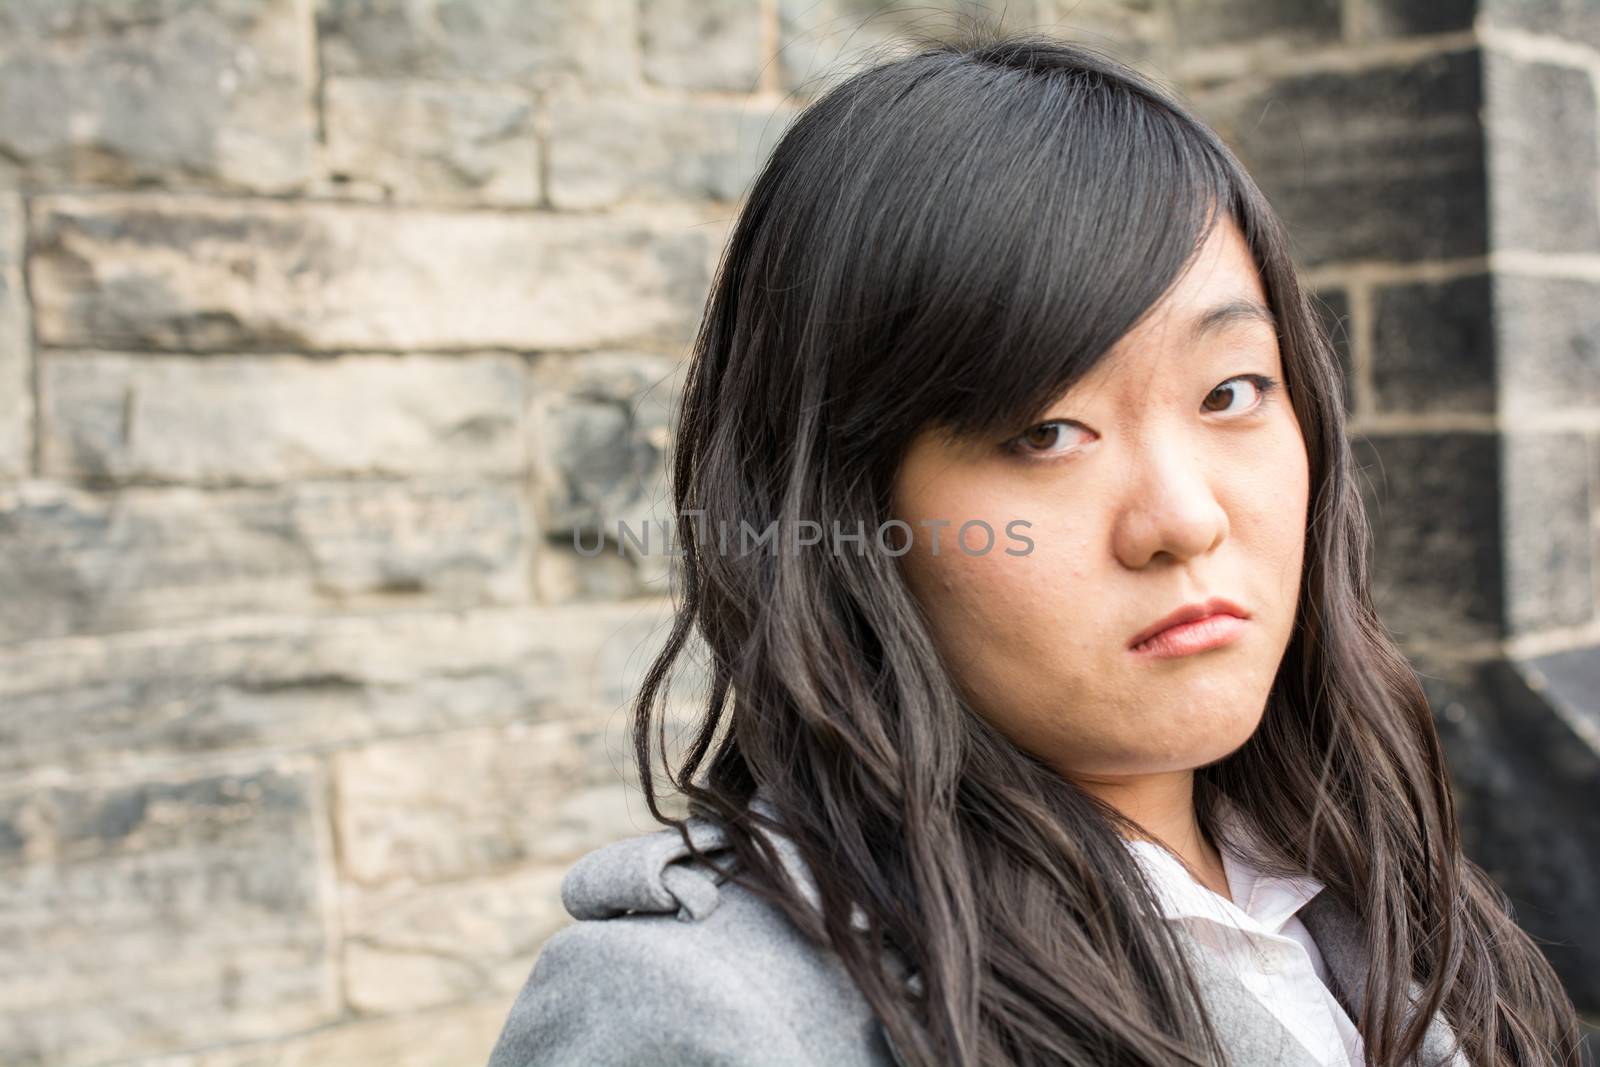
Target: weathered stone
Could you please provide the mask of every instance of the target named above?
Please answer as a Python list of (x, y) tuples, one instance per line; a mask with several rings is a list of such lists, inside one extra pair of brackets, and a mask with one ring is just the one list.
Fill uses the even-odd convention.
[(334, 901), (324, 899), (319, 826), (327, 817), (321, 773), (298, 765), (185, 780), (159, 778), (126, 785), (48, 785), (0, 795), (0, 941), (10, 950), (0, 954), (0, 1059), (7, 1063), (91, 1063), (182, 1047), (275, 1035), (328, 1022), (341, 1011), (324, 914)]
[(444, 482), (436, 484), (412, 479), (400, 484), (299, 483), (287, 492), (289, 524), (310, 566), (315, 590), (343, 610), (388, 610), (421, 602), (455, 610), (481, 606), (524, 603), (529, 597), (529, 535), (525, 489), (521, 482), (474, 483)]
[(1337, 0), (1300, 0), (1294, 3), (1283, 3), (1278, 0), (1177, 0), (1174, 6), (1175, 29), (1180, 47), (1191, 53), (1268, 37), (1275, 44), (1302, 46), (1325, 45), (1339, 41), (1341, 33), (1341, 3)]
[(1170, 7), (1164, 0), (1039, 0), (1035, 15), (1037, 26), (1029, 26), (1026, 21), (1030, 16), (1027, 5), (1000, 5), (1003, 15), (1015, 7), (1018, 30), (1035, 29), (1043, 34), (1107, 50), (1123, 61), (1144, 69), (1167, 70), (1173, 68), (1177, 59)]
[[(1600, 769), (1594, 762), (1600, 759), (1600, 646), (1589, 644), (1534, 656), (1519, 661), (1514, 665), (1521, 679), (1574, 735), (1575, 744), (1563, 747), (1571, 750), (1559, 768), (1567, 779), (1576, 784), (1584, 783), (1584, 773)], [(1600, 861), (1600, 850), (1590, 854)]]
[(657, 84), (690, 89), (716, 89), (747, 93), (755, 91), (770, 57), (763, 54), (762, 5), (756, 0), (654, 0), (642, 6), (640, 31), (645, 78)]
[(234, 0), (225, 4), (197, 4), (182, 0), (108, 4), (85, 0), (11, 0), (0, 6), (0, 168), (29, 183), (149, 183), (280, 192), (300, 188), (312, 175), (315, 139), (313, 42), (309, 33), (312, 0)]
[(324, 69), (333, 74), (496, 81), (543, 87), (568, 78), (596, 85), (634, 84), (638, 81), (637, 20), (633, 0), (470, 0), (325, 0), (317, 14)]
[(344, 971), (347, 1001), (354, 1010), (370, 1014), (406, 1012), (483, 995), (515, 993), (527, 978), (530, 965), (545, 939), (572, 920), (561, 903), (560, 884), (570, 862), (514, 869), (508, 873), (466, 881), (416, 886), (406, 883), (372, 888), (344, 885)]
[(1360, 482), (1374, 535), (1374, 597), (1383, 621), (1402, 641), (1460, 645), (1494, 639), (1503, 635), (1504, 559), (1500, 505), (1500, 460), (1498, 438), (1493, 434), (1445, 433), (1437, 434), (1372, 434), (1353, 439)]
[(610, 840), (647, 828), (648, 814), (638, 800), (630, 817), (629, 794), (638, 788), (627, 731), (615, 722), (608, 737), (605, 724), (614, 717), (589, 714), (577, 717), (381, 742), (338, 754), (335, 761), (343, 876), (354, 884), (372, 887), (396, 882), (435, 883), (493, 874), (527, 863), (561, 863)]
[(1474, 18), (1481, 5), (1479, 0), (1366, 0), (1355, 9), (1352, 36), (1358, 40), (1471, 30)]
[[(669, 619), (626, 605), (568, 605), (554, 609), (481, 609), (469, 612), (408, 612), (323, 618), (255, 616), (81, 638), (47, 639), (0, 646), (0, 774), (58, 765), (75, 770), (123, 764), (126, 760), (221, 750), (332, 744), (408, 733), (559, 718), (629, 702), (669, 628)], [(704, 690), (699, 659), (681, 661), (680, 672), (688, 695)]]
[(1600, 824), (1592, 817), (1596, 781), (1600, 779), (1600, 755), (1563, 698), (1556, 690), (1566, 683), (1591, 683), (1585, 696), (1591, 700), (1600, 651), (1591, 645), (1528, 661), (1492, 659), (1481, 663), (1456, 664), (1420, 658), (1417, 668), (1437, 717), (1461, 824), (1463, 849), (1514, 902), (1514, 919), (1537, 942), (1559, 974), (1565, 991), (1580, 1005), (1600, 1003), (1600, 947), (1590, 934), (1600, 915)]
[(515, 475), (523, 472), (525, 362), (505, 354), (437, 355), (346, 355), (331, 359), (279, 356), (186, 357), (73, 352), (49, 354), (40, 359), (42, 463), (45, 474), (63, 477), (212, 484), (267, 483), (332, 476)]
[(709, 284), (710, 240), (688, 208), (601, 217), (394, 209), (366, 204), (286, 203), (140, 197), (40, 197), (32, 200), (33, 254), (29, 264), (38, 338), (45, 344), (72, 347), (208, 350), (540, 348), (568, 349), (619, 343), (681, 344), (693, 336)]
[[(1084, 0), (1068, 4), (1022, 2), (975, 6), (967, 0), (932, 0), (916, 4), (878, 3), (871, 0), (778, 0), (780, 49), (777, 57), (783, 89), (814, 97), (845, 76), (899, 54), (920, 35), (938, 37), (977, 25), (995, 26), (1003, 32), (1030, 30), (1073, 36), (1135, 30), (1140, 9), (1152, 6), (1144, 0), (1124, 4), (1113, 0)], [(1146, 35), (1135, 31), (1118, 34), (1119, 54), (1135, 58)]]
[[(543, 939), (571, 920), (560, 903), (559, 880), (577, 857), (612, 840), (657, 828), (641, 800), (627, 732), (612, 714), (379, 743), (338, 756), (339, 833), (346, 880), (343, 887), (347, 993), (358, 1011), (400, 1011), (492, 992), (513, 992), (526, 980), (527, 968)], [(687, 733), (675, 719), (669, 754), (680, 760)], [(668, 814), (684, 815), (682, 797), (663, 797)]]
[[(371, 887), (350, 883), (344, 885), (345, 985), (351, 1006), (365, 1012), (402, 1012), (494, 993), (514, 993), (521, 987), (544, 939), (572, 921), (561, 902), (560, 882), (578, 855), (620, 838), (658, 828), (621, 774), (612, 774), (614, 781), (576, 790), (556, 803), (554, 818), (566, 853), (561, 860), (510, 869), (507, 873), (450, 882), (414, 884), (407, 880)], [(509, 786), (486, 816), (497, 826), (529, 824), (529, 811), (545, 819), (551, 790), (537, 789), (518, 806), (519, 794)], [(446, 803), (438, 814), (418, 822), (436, 834), (481, 834), (480, 826)], [(680, 797), (663, 798), (663, 809), (680, 818), (685, 812)], [(487, 799), (475, 782), (464, 784), (474, 804)], [(402, 810), (427, 800), (419, 794), (400, 798)], [(489, 770), (490, 764), (479, 757), (473, 766)], [(456, 784), (458, 776), (447, 773), (444, 781)], [(584, 805), (598, 810), (594, 816), (581, 811)], [(513, 745), (533, 742), (507, 737)]]
[(0, 480), (22, 477), (31, 467), (34, 416), (30, 367), (31, 333), (29, 305), (23, 284), (24, 215), (20, 199), (0, 192)]
[(1480, 61), (1477, 50), (1466, 49), (1352, 71), (1322, 71), (1261, 81), (1241, 80), (1191, 93), (1193, 105), (1237, 153), (1296, 237), (1298, 258), (1305, 266), (1333, 261), (1380, 259), (1404, 262), (1485, 254), (1489, 240)]
[(656, 492), (666, 450), (673, 435), (684, 364), (671, 358), (628, 351), (537, 357), (532, 366), (529, 410), (531, 455), (536, 481), (544, 490), (538, 497), (539, 513), (551, 529), (603, 522), (619, 506)]
[(1583, 625), (1596, 617), (1596, 589), (1592, 579), (1592, 510), (1586, 441), (1580, 433), (1507, 432), (1502, 439), (1502, 457), (1506, 473), (1502, 506), (1506, 531), (1506, 608), (1509, 633), (1517, 635), (1558, 627)]
[[(1591, 478), (1591, 499), (1594, 509), (1593, 516), (1596, 527), (1596, 561), (1600, 564), (1600, 431), (1589, 435), (1587, 449), (1590, 464)], [(1599, 567), (1596, 573), (1600, 573)]]
[(530, 442), (536, 524), (549, 540), (565, 542), (561, 550), (582, 559), (596, 561), (599, 576), (614, 573), (608, 564), (598, 562), (602, 555), (624, 556), (633, 563), (638, 584), (628, 593), (664, 592), (678, 551), (672, 503), (666, 484), (665, 457), (675, 432), (675, 419), (685, 364), (669, 358), (621, 351), (578, 355), (543, 355), (531, 367)]
[(521, 483), (414, 481), (403, 482), (305, 482), (281, 488), (206, 492), (180, 487), (95, 493), (35, 481), (0, 493), (0, 641), (99, 633), (198, 621), (238, 613), (301, 613), (471, 607), (524, 602), (529, 598), (529, 536)]
[(1489, 275), (1477, 274), (1457, 278), (1377, 287), (1373, 293), (1373, 385), (1377, 409), (1384, 412), (1494, 412), (1496, 405), (1496, 334), (1492, 324), (1494, 309)]
[(612, 602), (639, 596), (647, 591), (635, 563), (609, 546), (603, 551), (591, 555), (578, 550), (574, 543), (575, 536), (580, 538), (586, 549), (598, 542), (600, 536), (597, 532), (588, 536), (575, 535), (571, 530), (544, 538), (534, 563), (535, 600), (547, 604), (578, 602)]
[(1600, 198), (1595, 195), (1596, 174), (1600, 174), (1600, 146), (1597, 142), (1597, 109), (1592, 75), (1586, 70), (1515, 58), (1491, 49), (1484, 51), (1485, 122), (1489, 130), (1487, 168), (1491, 215), (1496, 251), (1594, 254), (1600, 251)]
[(793, 117), (795, 109), (786, 103), (775, 106), (750, 102), (722, 103), (652, 99), (614, 94), (599, 96), (568, 92), (552, 96), (549, 105), (549, 194), (552, 205), (562, 209), (592, 209), (626, 200), (703, 199), (734, 202), (744, 197), (758, 170)]
[[(1580, 42), (1600, 49), (1600, 9), (1590, 0), (1478, 0), (1486, 24), (1497, 29), (1504, 28), (1556, 38), (1564, 42)], [(1451, 0), (1452, 3), (1463, 3), (1467, 0)]]
[(508, 1015), (515, 995), (507, 994), (484, 1000), (375, 1018), (360, 1018), (279, 1039), (129, 1061), (118, 1067), (318, 1067), (325, 1064), (341, 1067), (439, 1067), (446, 1064), (485, 1064)]
[(1501, 271), (1495, 276), (1494, 335), (1500, 362), (1500, 410), (1507, 415), (1546, 414), (1554, 410), (1600, 407), (1600, 284), (1593, 280), (1522, 275)]
[(533, 125), (532, 99), (527, 90), (512, 87), (343, 79), (331, 79), (324, 87), (324, 111), (327, 142), (326, 163), (333, 180), (395, 200), (467, 204), (534, 205), (539, 199), (539, 148)]

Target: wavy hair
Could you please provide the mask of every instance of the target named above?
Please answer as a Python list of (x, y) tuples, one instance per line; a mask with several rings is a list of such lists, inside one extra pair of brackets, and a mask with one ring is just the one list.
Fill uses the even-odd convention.
[[(660, 823), (684, 828), (658, 806), (651, 740), (667, 764), (665, 694), (691, 635), (704, 642), (708, 697), (671, 781), (695, 814), (728, 826), (741, 879), (841, 959), (909, 1064), (1203, 1064), (1228, 1062), (1175, 936), (1123, 840), (1139, 828), (1003, 736), (963, 700), (891, 555), (795, 550), (790, 534), (804, 520), (872, 531), (889, 518), (889, 490), (908, 441), (931, 425), (970, 435), (1016, 432), (1083, 376), (1164, 294), (1224, 212), (1247, 238), (1277, 322), (1288, 391), (1304, 436), (1312, 482), (1296, 622), (1257, 732), (1238, 750), (1195, 771), (1195, 804), (1202, 829), (1269, 872), (1314, 874), (1360, 919), (1371, 958), (1365, 1009), (1357, 1021), (1371, 1064), (1399, 1064), (1417, 1053), (1427, 1021), (1442, 1009), (1475, 1065), (1562, 1063), (1579, 1040), (1574, 1008), (1542, 953), (1512, 919), (1506, 896), (1461, 852), (1452, 796), (1431, 711), (1415, 674), (1376, 616), (1369, 592), (1369, 532), (1345, 431), (1340, 372), (1327, 330), (1298, 281), (1283, 225), (1233, 154), (1174, 94), (1098, 49), (1045, 37), (983, 30), (940, 40), (854, 73), (806, 106), (784, 133), (754, 181), (723, 252), (688, 363), (670, 476), (681, 556), (673, 627), (633, 703), (633, 744), (648, 808)], [(793, 891), (747, 805), (760, 785), (818, 882), (820, 914)], [(777, 521), (785, 551), (719, 552), (708, 530), (766, 529)], [(1223, 835), (1218, 792), (1260, 826), (1270, 855)], [(891, 948), (922, 977), (910, 988), (885, 965)], [(1421, 982), (1420, 1011), (1406, 1013), (1409, 980)], [(864, 933), (850, 928), (852, 904), (868, 918)]]

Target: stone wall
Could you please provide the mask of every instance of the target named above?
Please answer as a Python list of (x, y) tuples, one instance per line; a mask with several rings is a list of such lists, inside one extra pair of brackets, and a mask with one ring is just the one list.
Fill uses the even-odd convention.
[[(831, 77), (905, 37), (954, 25), (951, 2), (896, 6), (835, 0), (144, 0), (9, 0), (0, 15), (0, 1063), (226, 1067), (285, 1062), (409, 1065), (481, 1063), (544, 938), (563, 923), (558, 878), (581, 852), (650, 824), (629, 783), (625, 705), (669, 614), (661, 557), (575, 554), (573, 530), (666, 515), (662, 479), (678, 371), (738, 198), (785, 123)], [(1355, 426), (1385, 495), (1379, 541), (1385, 614), (1416, 649), (1460, 670), (1507, 663), (1507, 653), (1582, 656), (1600, 637), (1595, 598), (1600, 421), (1595, 85), (1600, 73), (1600, 20), (1580, 5), (1421, 4), (1399, 0), (1044, 0), (1005, 4), (1006, 24), (1102, 43), (1182, 87), (1239, 149), (1283, 212), (1344, 338)], [(1484, 753), (1513, 720), (1461, 687), (1439, 701), (1484, 810), (1512, 786)], [(1535, 707), (1582, 784), (1587, 750), (1563, 733), (1584, 709)], [(1553, 899), (1576, 915), (1592, 904), (1554, 874)]]

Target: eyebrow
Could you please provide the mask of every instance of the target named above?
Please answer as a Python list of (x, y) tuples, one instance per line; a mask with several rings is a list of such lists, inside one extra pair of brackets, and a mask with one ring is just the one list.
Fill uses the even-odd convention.
[(1252, 298), (1239, 298), (1214, 306), (1199, 313), (1191, 319), (1189, 334), (1192, 342), (1198, 342), (1210, 334), (1221, 331), (1234, 324), (1255, 321), (1270, 326), (1276, 334), (1277, 323), (1270, 309), (1264, 304)]

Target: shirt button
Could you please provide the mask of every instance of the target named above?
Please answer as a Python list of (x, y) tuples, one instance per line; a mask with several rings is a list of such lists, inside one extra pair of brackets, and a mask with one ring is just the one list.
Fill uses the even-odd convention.
[(1255, 955), (1259, 968), (1265, 974), (1277, 974), (1279, 970), (1279, 958), (1276, 952), (1257, 947)]

